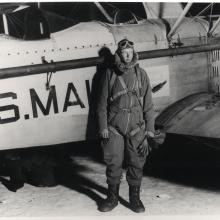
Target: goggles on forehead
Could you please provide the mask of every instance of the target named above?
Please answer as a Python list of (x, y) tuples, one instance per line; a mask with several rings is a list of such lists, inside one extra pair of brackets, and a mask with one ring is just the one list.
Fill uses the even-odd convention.
[(127, 48), (133, 48), (134, 43), (128, 40), (123, 40), (118, 43), (118, 48), (121, 50)]

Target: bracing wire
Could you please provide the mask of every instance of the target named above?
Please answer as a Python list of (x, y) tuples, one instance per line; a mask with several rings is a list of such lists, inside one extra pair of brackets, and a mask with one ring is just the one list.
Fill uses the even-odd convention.
[[(200, 16), (205, 12), (211, 7), (213, 7), (215, 3), (211, 3), (207, 6), (195, 16), (190, 20), (189, 20), (185, 22), (188, 23), (193, 22), (196, 18), (197, 20), (199, 16)], [(182, 30), (180, 27), (177, 32), (176, 30), (176, 34), (180, 32)]]

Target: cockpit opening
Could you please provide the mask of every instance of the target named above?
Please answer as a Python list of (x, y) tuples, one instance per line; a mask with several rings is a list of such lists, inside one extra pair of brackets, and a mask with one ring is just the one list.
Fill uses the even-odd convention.
[(42, 10), (40, 10), (36, 8), (30, 8), (26, 11), (24, 19), (24, 32), (23, 39), (26, 40), (35, 40), (49, 38), (50, 36), (49, 24), (48, 23), (45, 17), (41, 11)]

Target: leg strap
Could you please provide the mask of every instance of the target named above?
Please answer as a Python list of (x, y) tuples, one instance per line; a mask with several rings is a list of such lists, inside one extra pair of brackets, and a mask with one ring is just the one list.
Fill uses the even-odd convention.
[(116, 129), (112, 126), (109, 125), (108, 128), (110, 131), (117, 135), (121, 135), (120, 136), (122, 135), (116, 130), (118, 129)]

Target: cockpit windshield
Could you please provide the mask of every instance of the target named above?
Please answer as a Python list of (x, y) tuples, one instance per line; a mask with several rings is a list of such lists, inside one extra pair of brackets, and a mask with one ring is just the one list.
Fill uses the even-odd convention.
[(114, 17), (118, 11), (123, 10), (129, 11), (134, 14), (137, 18), (139, 20), (146, 19), (146, 13), (142, 2), (104, 2), (100, 3), (103, 7), (109, 14), (113, 19)]

